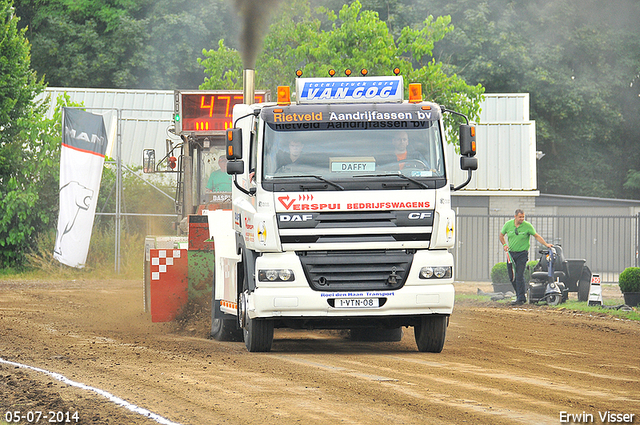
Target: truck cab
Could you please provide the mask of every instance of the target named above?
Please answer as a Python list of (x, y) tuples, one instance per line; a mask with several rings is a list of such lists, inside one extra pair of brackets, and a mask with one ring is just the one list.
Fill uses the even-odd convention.
[[(270, 351), (275, 328), (324, 329), (350, 329), (353, 334), (374, 334), (414, 326), (418, 351), (439, 352), (443, 349), (448, 322), (454, 306), (454, 261), (449, 249), (455, 245), (455, 218), (449, 197), (453, 189), (445, 168), (443, 114), (447, 109), (416, 97), (405, 102), (402, 76), (347, 78), (297, 78), (295, 103), (286, 96), (287, 87), (278, 88), (278, 102), (235, 106), (233, 112), (234, 128), (227, 130), (227, 171), (233, 175), (232, 212), (210, 214), (209, 223), (216, 248), (225, 243), (225, 255), (217, 255), (213, 302), (216, 337), (221, 340), (239, 326), (249, 351)], [(470, 173), (476, 168), (474, 132), (472, 126), (464, 125), (460, 127), (463, 160), (460, 165)]]

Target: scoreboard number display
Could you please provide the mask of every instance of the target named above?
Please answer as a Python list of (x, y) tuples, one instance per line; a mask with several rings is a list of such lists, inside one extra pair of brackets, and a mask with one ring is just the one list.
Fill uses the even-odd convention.
[[(220, 134), (233, 126), (232, 119), (233, 107), (237, 104), (243, 103), (243, 91), (175, 91), (174, 96), (175, 105), (174, 112), (174, 120), (177, 135), (188, 134), (197, 135)], [(268, 93), (263, 91), (255, 93), (255, 103), (261, 103), (269, 100)]]

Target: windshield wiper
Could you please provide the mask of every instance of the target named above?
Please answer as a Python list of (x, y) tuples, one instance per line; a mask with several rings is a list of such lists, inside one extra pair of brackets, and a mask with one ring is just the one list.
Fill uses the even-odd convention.
[(422, 182), (415, 179), (407, 176), (398, 171), (397, 173), (392, 173), (370, 174), (359, 174), (352, 176), (355, 177), (381, 177), (396, 176), (402, 178), (418, 185), (426, 189), (430, 189), (427, 185)]
[(326, 183), (335, 187), (340, 190), (346, 190), (343, 186), (339, 184), (329, 180), (321, 176), (316, 175), (312, 175), (308, 174), (310, 175), (296, 175), (278, 176), (274, 178), (281, 179), (302, 178), (311, 177)]

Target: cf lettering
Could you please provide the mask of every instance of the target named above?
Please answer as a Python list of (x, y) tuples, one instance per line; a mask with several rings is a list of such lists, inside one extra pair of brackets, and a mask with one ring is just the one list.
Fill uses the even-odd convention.
[(425, 212), (420, 213), (416, 212), (411, 212), (413, 213), (409, 213), (408, 218), (412, 220), (420, 220), (422, 219), (429, 218), (430, 214), (431, 213)]

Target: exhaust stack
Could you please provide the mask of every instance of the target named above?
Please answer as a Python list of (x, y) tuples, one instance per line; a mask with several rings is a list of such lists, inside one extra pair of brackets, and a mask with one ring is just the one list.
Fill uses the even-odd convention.
[(255, 103), (255, 80), (254, 82), (255, 74), (255, 70), (247, 68), (243, 70), (243, 102), (246, 104), (251, 104)]

